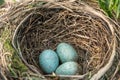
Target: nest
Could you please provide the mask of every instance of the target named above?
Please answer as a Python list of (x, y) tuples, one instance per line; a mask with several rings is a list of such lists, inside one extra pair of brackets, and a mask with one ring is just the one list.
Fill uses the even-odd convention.
[(19, 5), (16, 7), (12, 8), (13, 12), (9, 12), (12, 13), (8, 16), (10, 17), (12, 16), (9, 21), (13, 21), (9, 23), (13, 24), (11, 25), (15, 24), (15, 31), (13, 37), (13, 45), (16, 50), (18, 53), (21, 59), (28, 68), (34, 73), (45, 78), (53, 75), (47, 75), (43, 73), (39, 66), (38, 59), (38, 58), (40, 54), (43, 50), (48, 49), (56, 50), (56, 47), (59, 43), (64, 42), (71, 44), (75, 49), (77, 52), (79, 56), (78, 64), (82, 67), (82, 69), (80, 74), (71, 76), (58, 75), (58, 76), (63, 77), (72, 77), (82, 79), (84, 79), (86, 76), (88, 80), (88, 75), (90, 80), (97, 80), (101, 78), (109, 69), (111, 67), (116, 54), (116, 47), (119, 46), (115, 44), (117, 43), (114, 26), (114, 22), (112, 22), (112, 21), (99, 11), (94, 9), (82, 2), (78, 1), (72, 1), (74, 2), (67, 1), (63, 2), (39, 1), (35, 1), (37, 2), (33, 2), (28, 4), (23, 4)]

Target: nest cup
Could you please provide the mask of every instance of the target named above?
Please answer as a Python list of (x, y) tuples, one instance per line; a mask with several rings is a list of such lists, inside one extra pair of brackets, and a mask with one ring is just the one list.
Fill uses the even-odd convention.
[(111, 66), (114, 59), (115, 53), (115, 46), (116, 48), (115, 41), (115, 37), (114, 30), (111, 24), (110, 25), (110, 20), (99, 11), (96, 10), (87, 5), (82, 2), (77, 1), (71, 2), (68, 1), (64, 2), (57, 2), (41, 1), (37, 1), (33, 4), (35, 4), (39, 3), (39, 8), (38, 6), (33, 8), (31, 8), (25, 12), (24, 11), (25, 16), (24, 17), (21, 13), (22, 16), (18, 17), (19, 22), (15, 31), (13, 38), (13, 45), (16, 50), (17, 50), (20, 57), (25, 64), (30, 70), (36, 74), (40, 74), (43, 76), (45, 75), (40, 68), (38, 63), (39, 59), (38, 58), (41, 52), (46, 49), (51, 49), (56, 50), (56, 47), (59, 43), (64, 42), (71, 44), (75, 49), (77, 52), (79, 56), (78, 63), (82, 68), (82, 70), (78, 71), (81, 73), (76, 76), (75, 74), (74, 77), (75, 77), (83, 79), (89, 75), (91, 75), (90, 79), (93, 80), (97, 80), (102, 77)]

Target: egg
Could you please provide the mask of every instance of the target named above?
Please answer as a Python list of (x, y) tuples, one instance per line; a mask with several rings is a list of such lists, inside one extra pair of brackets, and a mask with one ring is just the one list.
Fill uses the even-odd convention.
[(78, 55), (74, 48), (70, 45), (66, 43), (60, 43), (57, 47), (56, 51), (60, 59), (61, 63), (67, 62), (70, 61), (77, 61), (78, 59)]
[(50, 73), (54, 72), (58, 66), (59, 64), (59, 59), (55, 51), (48, 49), (49, 50), (44, 50), (39, 56), (39, 64), (41, 68), (44, 72), (49, 74)]
[(75, 75), (78, 71), (79, 66), (78, 65), (76, 62), (70, 61), (71, 62), (66, 62), (62, 64), (56, 69), (55, 73), (58, 75)]

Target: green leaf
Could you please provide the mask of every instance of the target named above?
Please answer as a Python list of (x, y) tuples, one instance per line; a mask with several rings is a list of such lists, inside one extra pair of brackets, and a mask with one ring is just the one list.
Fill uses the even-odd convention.
[(9, 63), (8, 68), (10, 72), (10, 75), (16, 77), (18, 77), (17, 74), (13, 69), (13, 67), (12, 69), (10, 64)]
[(0, 0), (0, 6), (6, 2), (4, 0)]
[(108, 16), (112, 18), (112, 17), (119, 18), (120, 14), (120, 0), (98, 0), (100, 8), (104, 10)]
[(104, 1), (100, 0), (98, 0), (99, 2), (100, 7), (105, 10), (105, 6), (104, 3), (105, 5)]
[(4, 49), (9, 52), (13, 53), (14, 51), (14, 50), (11, 43), (10, 39), (6, 39), (4, 45)]
[(111, 11), (115, 8), (113, 7), (116, 6), (115, 2), (117, 1), (115, 0), (110, 0), (109, 3), (109, 8)]
[(120, 4), (119, 4), (116, 11), (116, 17), (119, 18), (120, 12)]
[(109, 0), (98, 0), (99, 2), (100, 8), (102, 8), (106, 13), (109, 17), (112, 17), (112, 13), (110, 9), (109, 8)]

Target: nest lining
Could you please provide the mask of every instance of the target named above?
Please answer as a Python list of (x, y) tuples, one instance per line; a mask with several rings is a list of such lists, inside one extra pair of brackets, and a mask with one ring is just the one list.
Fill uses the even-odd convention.
[[(50, 15), (50, 19), (47, 20), (49, 21), (42, 21), (40, 20), (45, 20), (44, 19), (45, 18), (41, 19), (41, 16), (40, 14), (38, 18), (40, 18), (39, 21), (38, 19), (31, 21), (32, 23), (27, 23), (30, 24), (35, 23), (35, 26), (29, 25), (31, 26), (27, 26), (27, 28), (20, 32), (22, 32), (22, 33), (21, 47), (24, 53), (23, 52), (23, 56), (27, 57), (29, 62), (32, 60), (29, 60), (30, 57), (34, 59), (37, 59), (35, 62), (38, 62), (38, 54), (39, 56), (40, 52), (46, 49), (54, 49), (55, 51), (56, 46), (61, 42), (65, 42), (70, 43), (77, 47), (79, 47), (86, 50), (90, 52), (87, 56), (91, 57), (90, 53), (97, 57), (94, 61), (96, 61), (96, 63), (92, 65), (97, 65), (99, 63), (103, 61), (100, 61), (99, 60), (100, 57), (100, 60), (104, 60), (102, 59), (101, 59), (108, 50), (108, 49), (106, 48), (110, 46), (104, 43), (106, 42), (105, 39), (109, 36), (111, 36), (111, 34), (108, 35), (103, 39), (104, 38), (100, 39), (108, 32), (102, 33), (99, 30), (99, 33), (97, 29), (101, 30), (101, 31), (105, 30), (105, 28), (101, 29), (99, 25), (104, 26), (96, 21), (95, 21), (91, 18), (91, 22), (86, 21), (90, 17), (83, 18), (76, 16), (78, 17), (74, 17), (77, 15), (66, 11), (62, 11), (62, 12), (51, 14), (54, 15), (52, 18), (53, 18), (51, 21), (51, 17)], [(43, 13), (42, 16), (46, 16), (46, 11), (45, 9), (45, 13)], [(34, 22), (32, 21), (37, 21), (41, 23), (37, 25), (36, 22)], [(61, 19), (57, 19), (59, 15), (61, 15), (60, 18)], [(94, 29), (91, 28), (94, 27), (96, 27), (96, 30)], [(77, 52), (82, 49), (80, 49), (78, 48)], [(97, 24), (95, 24), (95, 22), (97, 22)], [(84, 55), (83, 60), (85, 57)], [(90, 57), (89, 59), (86, 60), (90, 60)], [(42, 10), (40, 11), (44, 12)], [(71, 19), (72, 17), (73, 19), (73, 20)], [(99, 44), (100, 48), (98, 46)], [(74, 19), (77, 18), (76, 20)], [(94, 25), (90, 25), (91, 24), (92, 24)], [(101, 51), (104, 50), (103, 52)], [(77, 53), (80, 54), (82, 53)], [(84, 52), (83, 55), (85, 54)], [(102, 53), (101, 55), (99, 54)], [(28, 56), (25, 55), (27, 54)], [(48, 9), (47, 11), (49, 11)], [(90, 63), (88, 64), (90, 65)], [(89, 70), (88, 68), (87, 70)], [(52, 22), (49, 22), (50, 21)], [(93, 23), (94, 21), (94, 24)], [(94, 35), (96, 36), (93, 36)], [(112, 40), (112, 37), (111, 38)], [(104, 46), (106, 47), (103, 47)], [(48, 18), (48, 16), (47, 17)]]

